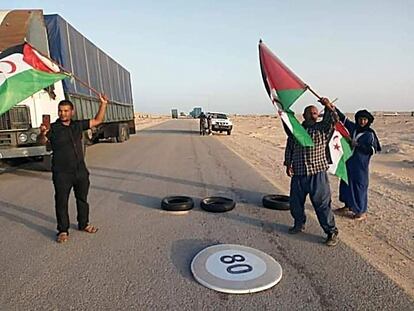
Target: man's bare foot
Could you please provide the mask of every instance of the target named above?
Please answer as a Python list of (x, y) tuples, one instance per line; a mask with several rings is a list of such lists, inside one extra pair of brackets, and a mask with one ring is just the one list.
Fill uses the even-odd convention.
[(81, 231), (84, 231), (88, 233), (96, 233), (98, 230), (98, 228), (90, 224), (89, 224)]
[(363, 213), (359, 214), (355, 214), (353, 217), (354, 220), (359, 221), (366, 220), (367, 218), (367, 213)]
[(64, 232), (62, 232), (58, 234), (57, 237), (56, 241), (59, 243), (63, 243), (68, 241), (68, 233)]

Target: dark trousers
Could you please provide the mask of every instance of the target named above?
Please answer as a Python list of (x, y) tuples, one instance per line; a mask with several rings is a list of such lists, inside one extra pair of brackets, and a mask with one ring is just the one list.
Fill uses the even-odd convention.
[(304, 210), (306, 197), (309, 194), (311, 201), (316, 213), (319, 223), (326, 234), (338, 232), (336, 227), (333, 213), (331, 209), (331, 195), (328, 177), (327, 173), (325, 171), (309, 176), (294, 175), (291, 180), (290, 197), (290, 208), (291, 214), (294, 219), (294, 226), (303, 226), (306, 221), (305, 208)]
[(70, 224), (68, 209), (68, 203), (70, 192), (73, 187), (76, 200), (77, 214), (78, 228), (81, 230), (85, 228), (89, 221), (89, 205), (87, 202), (87, 197), (90, 183), (89, 180), (89, 173), (85, 168), (81, 168), (71, 173), (63, 172), (53, 172), (53, 182), (55, 190), (55, 207), (57, 222), (57, 228), (58, 232), (68, 232)]

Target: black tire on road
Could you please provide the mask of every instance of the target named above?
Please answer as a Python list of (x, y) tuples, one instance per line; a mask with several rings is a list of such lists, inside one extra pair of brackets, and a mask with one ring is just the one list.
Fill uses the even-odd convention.
[(183, 196), (170, 196), (162, 199), (161, 206), (162, 209), (169, 211), (186, 211), (192, 209), (194, 206), (194, 202), (192, 198), (191, 197)]
[(229, 198), (221, 197), (207, 197), (202, 200), (200, 204), (201, 208), (205, 210), (206, 211), (216, 213), (226, 212), (231, 210), (234, 209), (235, 205), (236, 205), (235, 201)]
[(289, 196), (283, 195), (267, 195), (263, 197), (262, 202), (263, 206), (266, 208), (277, 210), (290, 210), (290, 206), (289, 201), (290, 200)]
[(227, 133), (227, 135), (231, 135), (231, 130), (228, 130)]

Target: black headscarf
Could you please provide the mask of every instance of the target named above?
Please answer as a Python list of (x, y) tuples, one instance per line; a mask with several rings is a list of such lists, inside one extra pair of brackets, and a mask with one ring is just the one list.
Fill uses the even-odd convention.
[[(377, 152), (381, 151), (381, 147), (379, 141), (379, 140), (374, 130), (370, 127), (374, 120), (375, 119), (373, 115), (368, 111), (364, 109), (365, 110), (360, 110), (356, 112), (355, 116), (356, 130), (357, 133), (360, 133), (364, 131), (372, 132), (374, 136), (374, 148), (375, 148)], [(361, 118), (367, 118), (368, 122), (365, 126), (361, 127), (359, 124), (358, 119)]]
[(372, 124), (374, 120), (374, 116), (371, 113), (364, 109), (365, 110), (359, 110), (355, 115), (355, 121), (357, 125), (357, 127), (363, 129), (359, 126), (358, 119), (361, 118), (367, 118), (368, 120), (368, 121), (367, 125), (362, 128), (368, 128)]

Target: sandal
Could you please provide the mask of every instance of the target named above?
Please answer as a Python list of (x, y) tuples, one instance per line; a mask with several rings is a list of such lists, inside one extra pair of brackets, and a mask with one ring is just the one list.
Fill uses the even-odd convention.
[(90, 224), (89, 224), (83, 229), (81, 230), (84, 231), (88, 233), (91, 233), (92, 234), (97, 232), (98, 230), (98, 228)]
[(353, 217), (354, 220), (359, 221), (366, 220), (367, 218), (367, 214), (365, 213), (361, 213), (363, 214), (355, 214)]
[(68, 241), (68, 233), (66, 232), (62, 232), (58, 234), (57, 237), (56, 242), (59, 243), (63, 243)]
[(348, 215), (351, 211), (351, 209), (349, 207), (345, 206), (340, 208), (339, 208), (333, 211), (335, 212), (333, 213), (344, 216)]

